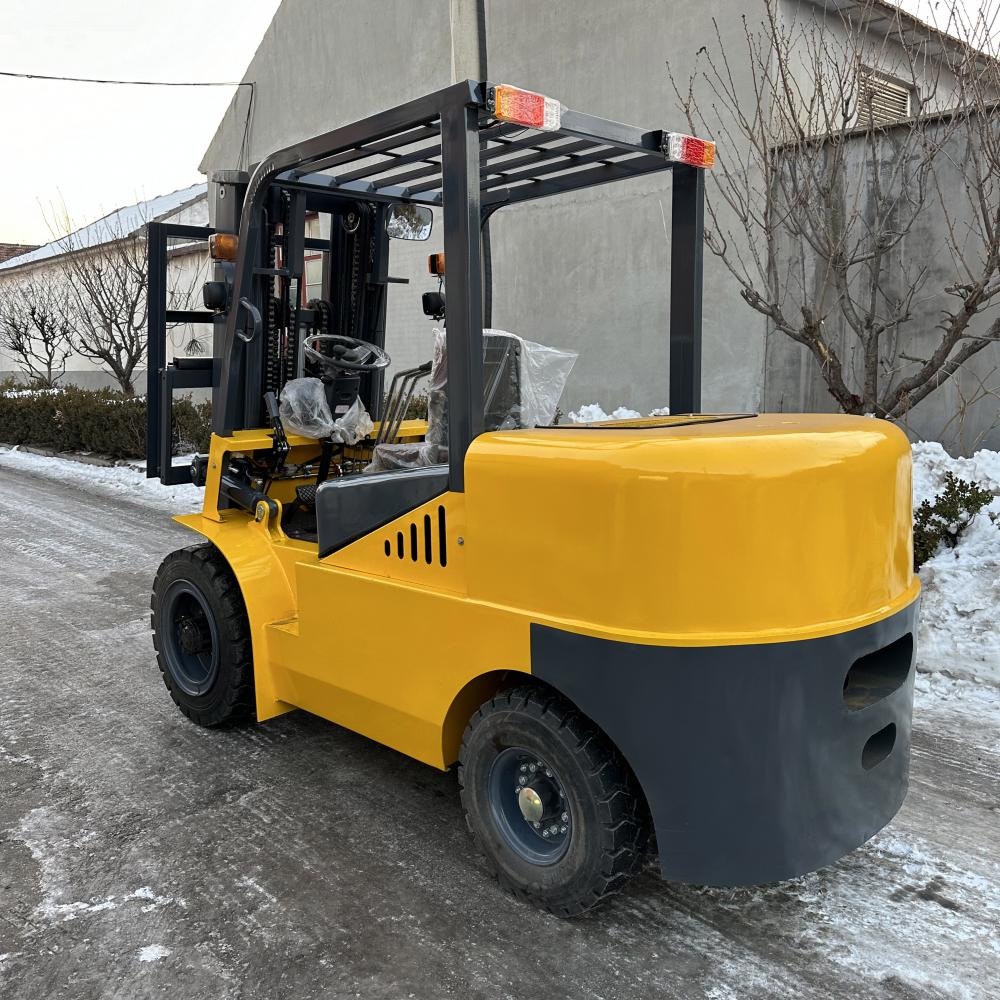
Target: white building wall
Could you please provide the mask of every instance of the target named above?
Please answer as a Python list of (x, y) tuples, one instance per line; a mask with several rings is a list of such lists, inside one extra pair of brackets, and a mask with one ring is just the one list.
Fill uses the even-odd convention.
[[(207, 244), (190, 247), (175, 244), (168, 261), (168, 288), (174, 291), (168, 298), (168, 308), (187, 309), (201, 308), (201, 287), (210, 274)], [(66, 265), (65, 256), (57, 256), (16, 268), (0, 270), (0, 290), (27, 286), (32, 279), (65, 281)], [(101, 369), (101, 365), (73, 352), (67, 360), (64, 382), (94, 388), (117, 385), (116, 380)], [(206, 325), (182, 325), (168, 329), (167, 346), (170, 360), (176, 354), (186, 354), (192, 340), (198, 341), (206, 352), (211, 353), (211, 327)], [(201, 226), (208, 225), (207, 198), (203, 198), (157, 220), (163, 222)], [(0, 347), (0, 381), (12, 376), (20, 380), (23, 376), (15, 360)], [(145, 373), (143, 364), (138, 371), (136, 392), (145, 392)], [(97, 254), (97, 250), (80, 250), (82, 254)]]

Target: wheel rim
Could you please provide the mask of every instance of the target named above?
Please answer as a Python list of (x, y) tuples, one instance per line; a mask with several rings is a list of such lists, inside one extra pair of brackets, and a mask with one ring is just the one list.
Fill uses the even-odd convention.
[(188, 581), (179, 580), (171, 584), (164, 596), (161, 614), (163, 622), (163, 648), (167, 667), (171, 677), (179, 689), (189, 696), (198, 697), (210, 690), (218, 674), (219, 662), (219, 643), (216, 623), (204, 597), (198, 589)]
[(550, 865), (560, 860), (568, 849), (572, 835), (571, 811), (559, 776), (540, 755), (521, 747), (508, 747), (499, 752), (491, 766), (488, 781), (488, 791), (492, 816), (502, 838), (510, 849), (522, 859), (537, 865)]

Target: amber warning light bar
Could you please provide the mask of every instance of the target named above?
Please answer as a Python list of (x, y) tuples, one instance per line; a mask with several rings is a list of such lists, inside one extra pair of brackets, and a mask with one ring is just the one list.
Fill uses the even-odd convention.
[(716, 147), (715, 142), (680, 133), (666, 132), (663, 136), (663, 150), (668, 160), (701, 168), (711, 168), (715, 161)]

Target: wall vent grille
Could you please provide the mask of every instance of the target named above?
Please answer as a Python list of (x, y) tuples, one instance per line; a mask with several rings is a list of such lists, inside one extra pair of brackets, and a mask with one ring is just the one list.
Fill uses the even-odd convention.
[(858, 115), (857, 122), (859, 126), (888, 125), (910, 117), (912, 113), (912, 95), (910, 90), (902, 84), (887, 78), (871, 70), (861, 69), (858, 75)]

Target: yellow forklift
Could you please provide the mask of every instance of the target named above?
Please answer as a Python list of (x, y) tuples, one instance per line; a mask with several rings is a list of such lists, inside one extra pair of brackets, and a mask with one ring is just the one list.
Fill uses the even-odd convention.
[[(154, 223), (149, 228), (149, 476), (205, 486), (203, 511), (176, 518), (205, 540), (166, 557), (153, 584), (151, 623), (161, 675), (176, 706), (197, 725), (223, 726), (305, 709), (442, 770), (456, 765), (469, 830), (504, 888), (561, 916), (580, 913), (623, 885), (654, 842), (664, 878), (721, 887), (783, 880), (829, 864), (874, 836), (898, 811), (907, 787), (918, 583), (912, 571), (910, 452), (905, 435), (886, 421), (837, 415), (699, 413), (704, 173), (716, 152), (708, 140), (601, 119), (516, 87), (467, 81), (272, 154), (248, 175), (219, 175), (215, 229)], [(669, 416), (576, 426), (552, 422), (559, 377), (541, 406), (531, 342), (488, 328), (482, 227), (501, 208), (656, 172), (672, 174)], [(425, 295), (425, 311), (447, 323), (423, 365), (398, 371), (386, 390), (385, 318), (392, 239), (425, 239), (436, 219), (443, 223), (445, 253), (431, 259), (447, 288)], [(168, 310), (165, 273), (171, 241), (210, 238), (215, 267), (202, 312)], [(214, 424), (209, 454), (181, 464), (171, 459), (173, 392), (211, 386)], [(214, 324), (214, 357), (165, 362), (166, 326), (182, 321)], [(306, 298), (305, 259), (325, 257), (322, 296)], [(408, 401), (428, 378), (428, 418), (406, 419)]]

